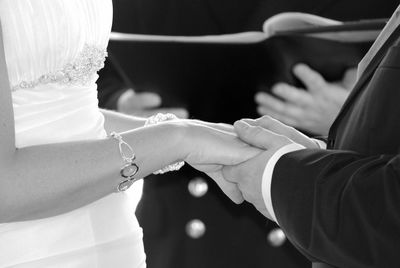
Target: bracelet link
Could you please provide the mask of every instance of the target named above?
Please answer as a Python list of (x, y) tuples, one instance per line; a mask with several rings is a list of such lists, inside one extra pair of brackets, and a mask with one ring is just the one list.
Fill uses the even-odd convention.
[(135, 181), (139, 180), (141, 178), (137, 178), (133, 177), (139, 172), (139, 167), (134, 161), (136, 157), (133, 150), (131, 146), (122, 139), (122, 136), (115, 132), (111, 132), (110, 136), (118, 141), (120, 154), (125, 164), (121, 168), (120, 173), (121, 177), (125, 179), (117, 185), (117, 192), (121, 192), (125, 191), (131, 187)]
[(117, 192), (123, 192), (129, 189), (138, 179), (136, 179), (132, 178), (132, 179), (125, 180), (118, 184), (117, 188)]

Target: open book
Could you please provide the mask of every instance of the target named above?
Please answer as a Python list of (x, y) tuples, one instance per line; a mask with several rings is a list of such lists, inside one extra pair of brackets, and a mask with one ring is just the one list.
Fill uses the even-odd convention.
[(318, 71), (329, 81), (340, 80), (346, 69), (355, 67), (369, 48), (385, 24), (385, 20), (362, 21), (345, 23), (303, 13), (282, 13), (269, 19), (264, 23), (262, 32), (247, 32), (234, 34), (190, 37), (184, 36), (161, 36), (112, 33), (109, 49), (125, 71), (137, 91), (156, 91), (163, 97), (165, 106), (185, 106), (193, 116), (205, 119), (228, 121), (247, 116), (256, 117), (255, 106), (253, 99), (257, 90), (267, 90), (274, 84), (281, 81), (301, 86), (300, 82), (291, 74), (293, 65), (300, 62), (307, 64)]

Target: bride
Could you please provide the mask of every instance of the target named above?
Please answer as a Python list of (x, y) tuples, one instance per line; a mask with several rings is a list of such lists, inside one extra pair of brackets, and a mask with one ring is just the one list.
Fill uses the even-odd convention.
[(172, 164), (183, 160), (212, 176), (223, 190), (229, 194), (234, 201), (240, 202), (242, 197), (235, 187), (225, 182), (220, 174), (220, 165), (240, 163), (254, 156), (259, 151), (241, 142), (232, 134), (230, 126), (185, 120), (172, 120), (149, 126), (143, 127), (145, 120), (100, 110), (98, 106), (96, 87), (97, 71), (103, 66), (112, 20), (112, 0), (0, 0), (0, 174), (0, 267), (134, 267), (146, 267), (141, 230), (135, 218), (129, 188), (133, 181)]

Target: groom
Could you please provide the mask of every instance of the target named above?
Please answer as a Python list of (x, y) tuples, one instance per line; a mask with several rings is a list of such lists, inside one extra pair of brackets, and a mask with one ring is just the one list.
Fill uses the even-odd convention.
[(227, 180), (236, 183), (244, 198), (255, 206), (263, 215), (279, 224), (293, 244), (313, 262), (313, 267), (398, 267), (400, 260), (398, 252), (400, 245), (400, 75), (400, 5), (383, 31), (359, 65), (358, 72), (358, 80), (352, 92), (331, 128), (326, 144), (306, 137), (295, 130), (269, 117), (265, 117), (255, 120), (241, 120), (235, 123), (235, 130), (240, 138), (250, 144), (265, 149), (264, 153), (236, 167), (225, 167), (224, 176)]

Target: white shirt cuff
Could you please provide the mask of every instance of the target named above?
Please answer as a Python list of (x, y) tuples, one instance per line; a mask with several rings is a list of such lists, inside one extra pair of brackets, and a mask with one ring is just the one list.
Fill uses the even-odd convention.
[(271, 216), (274, 221), (278, 223), (274, 212), (272, 204), (271, 191), (271, 185), (274, 168), (278, 160), (284, 155), (291, 152), (303, 149), (306, 147), (296, 143), (292, 143), (282, 147), (272, 155), (272, 156), (266, 164), (263, 175), (262, 180), (262, 194), (265, 205), (268, 212)]

